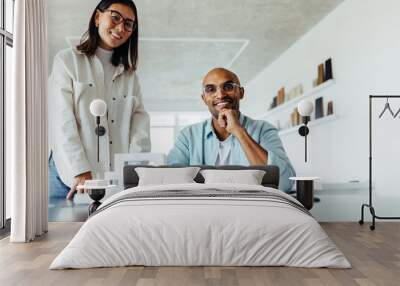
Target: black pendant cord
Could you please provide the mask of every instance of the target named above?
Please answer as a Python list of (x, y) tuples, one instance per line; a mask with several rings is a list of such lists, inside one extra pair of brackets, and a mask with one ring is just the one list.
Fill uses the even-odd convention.
[(361, 209), (361, 219), (358, 221), (361, 226), (364, 222), (364, 209), (365, 207), (369, 208), (372, 218), (372, 224), (370, 227), (371, 230), (375, 230), (375, 219), (388, 220), (396, 220), (400, 219), (400, 217), (385, 217), (376, 215), (375, 208), (373, 207), (372, 192), (372, 136), (372, 102), (374, 98), (381, 98), (379, 99), (386, 98), (388, 101), (388, 98), (400, 98), (400, 95), (370, 95), (369, 98), (369, 204), (362, 204)]
[(305, 162), (307, 162), (307, 135), (305, 135)]
[[(97, 160), (99, 163), (99, 134), (97, 134)], [(99, 129), (99, 124), (98, 127)]]
[(309, 130), (307, 124), (308, 126), (309, 118), (308, 116), (304, 116), (303, 119), (303, 123), (298, 130), (299, 135), (305, 137), (305, 162), (307, 162), (308, 155), (307, 136), (309, 134)]
[(97, 160), (99, 163), (99, 140), (100, 134), (99, 136), (100, 131), (99, 133), (100, 127), (100, 117), (98, 116), (96, 117), (97, 129), (97, 133), (96, 131), (97, 135)]

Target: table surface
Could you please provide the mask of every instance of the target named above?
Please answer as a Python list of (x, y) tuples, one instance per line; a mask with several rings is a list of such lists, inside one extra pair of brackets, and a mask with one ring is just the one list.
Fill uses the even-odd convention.
[(317, 180), (321, 178), (317, 177), (291, 177), (288, 179), (296, 181), (302, 181)]

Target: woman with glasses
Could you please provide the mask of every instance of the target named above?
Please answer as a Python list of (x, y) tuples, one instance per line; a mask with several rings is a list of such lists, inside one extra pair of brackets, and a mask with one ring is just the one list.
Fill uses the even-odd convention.
[[(143, 106), (139, 82), (136, 74), (138, 55), (138, 18), (136, 6), (132, 0), (102, 0), (93, 11), (89, 24), (88, 30), (83, 36), (79, 45), (60, 51), (54, 58), (53, 69), (49, 79), (49, 141), (51, 153), (49, 159), (49, 192), (50, 198), (63, 198), (72, 199), (77, 190), (76, 187), (86, 180), (103, 176), (105, 171), (113, 169), (114, 153), (143, 152), (150, 152), (149, 117)], [(103, 99), (107, 105), (107, 115), (101, 118), (101, 124), (105, 131), (100, 137), (100, 150), (99, 163), (97, 159), (97, 136), (95, 132), (96, 120), (90, 112), (90, 103), (95, 99)]]

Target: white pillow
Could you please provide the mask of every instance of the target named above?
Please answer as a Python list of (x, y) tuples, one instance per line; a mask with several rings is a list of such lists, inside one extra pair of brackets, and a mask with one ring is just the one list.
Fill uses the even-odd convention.
[(138, 186), (154, 185), (177, 184), (191, 183), (195, 183), (193, 179), (195, 178), (200, 169), (199, 167), (190, 167), (168, 168), (151, 168), (139, 167), (134, 169), (138, 173), (139, 179)]
[(257, 185), (261, 185), (264, 176), (266, 172), (261, 170), (218, 170), (211, 169), (207, 170), (203, 170), (200, 172), (204, 178), (206, 184), (211, 183), (233, 183), (242, 184)]

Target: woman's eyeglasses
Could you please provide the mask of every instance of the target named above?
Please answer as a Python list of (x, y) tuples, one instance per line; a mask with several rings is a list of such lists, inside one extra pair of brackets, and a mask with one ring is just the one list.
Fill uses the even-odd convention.
[[(219, 88), (223, 91), (227, 93), (233, 93), (233, 92), (236, 87), (240, 88), (241, 87), (240, 84), (233, 82), (228, 81), (220, 85)], [(213, 96), (216, 94), (218, 87), (218, 86), (210, 84), (208, 84), (203, 87), (203, 91), (204, 95), (209, 96)]]
[(130, 19), (127, 19), (125, 18), (117, 11), (109, 9), (108, 9), (104, 11), (107, 12), (109, 12), (111, 17), (112, 22), (116, 25), (118, 25), (123, 22), (124, 24), (124, 29), (129, 32), (131, 32), (135, 30), (137, 26), (136, 22)]

